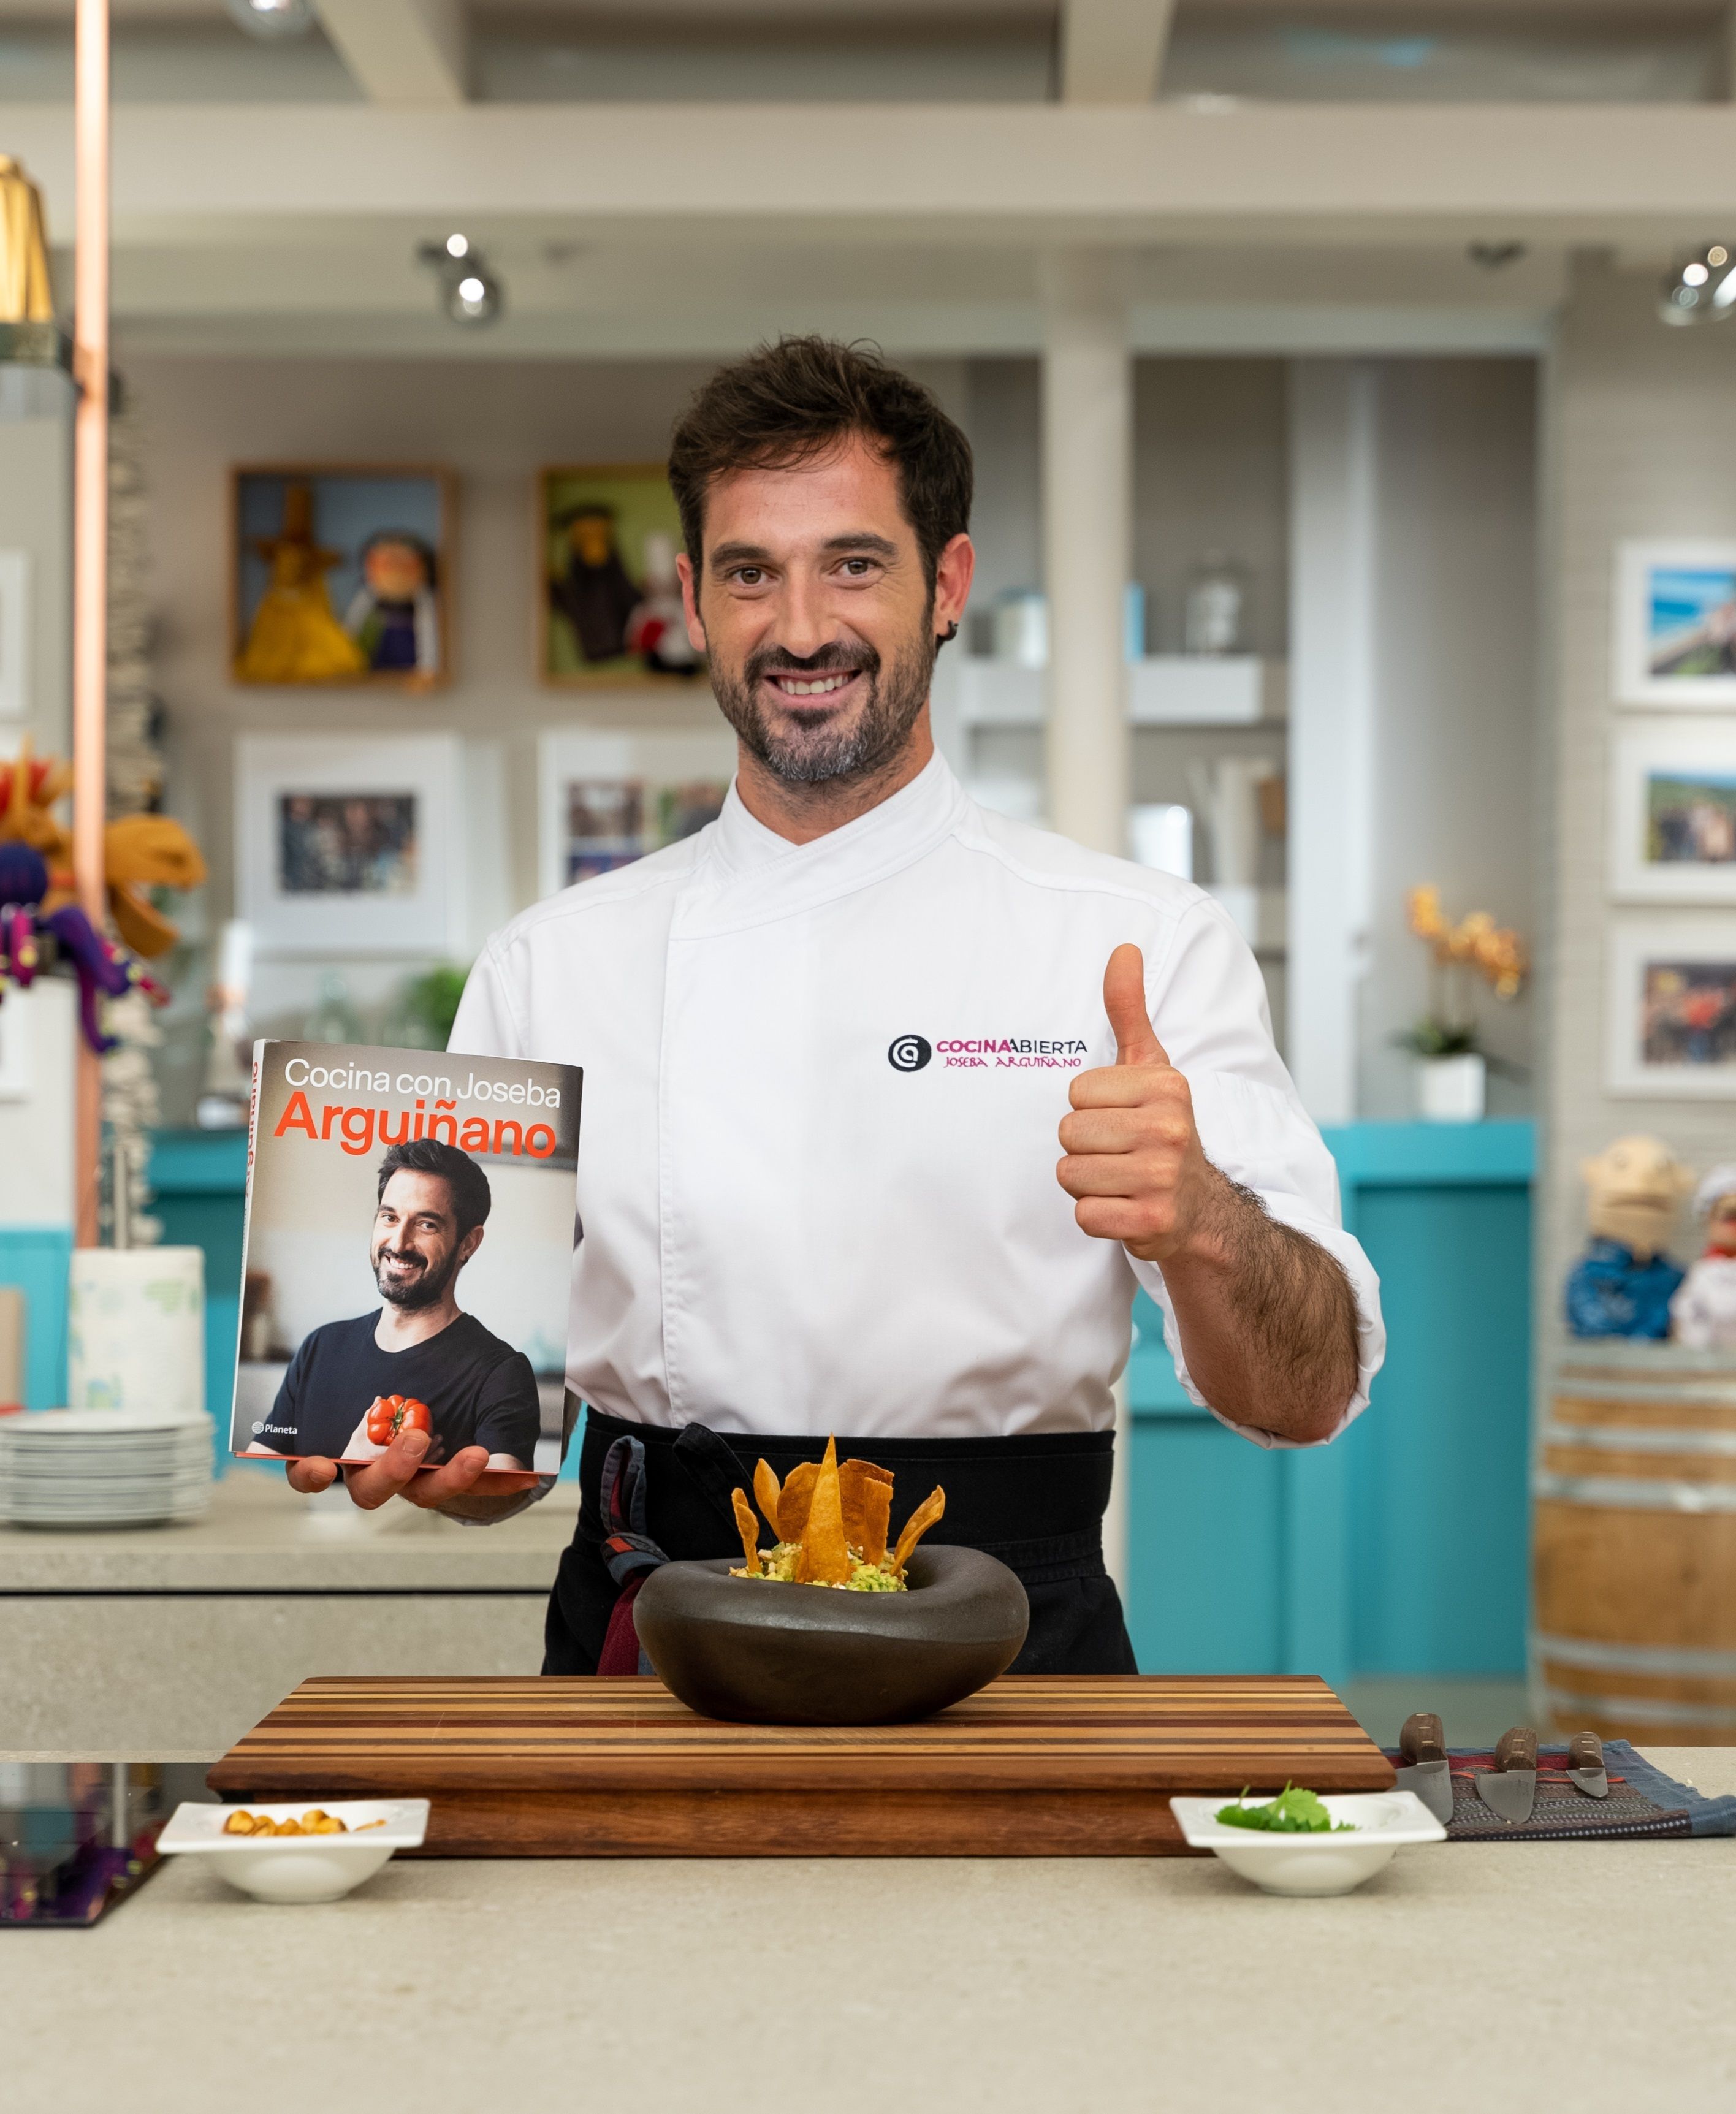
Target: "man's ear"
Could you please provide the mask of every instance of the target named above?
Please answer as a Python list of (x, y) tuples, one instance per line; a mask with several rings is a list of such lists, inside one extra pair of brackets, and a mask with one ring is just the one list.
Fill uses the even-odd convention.
[(484, 1225), (478, 1224), (464, 1235), (458, 1244), (457, 1255), (457, 1267), (462, 1267), (472, 1258), (482, 1243), (485, 1231)]
[(676, 570), (681, 589), (687, 633), (690, 644), (697, 652), (708, 653), (708, 645), (698, 602), (699, 582), (692, 561), (685, 550), (676, 556)]

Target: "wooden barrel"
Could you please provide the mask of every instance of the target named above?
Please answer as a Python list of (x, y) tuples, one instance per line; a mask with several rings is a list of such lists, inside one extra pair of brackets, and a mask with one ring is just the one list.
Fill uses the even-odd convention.
[(1532, 1673), (1547, 1720), (1561, 1733), (1583, 1728), (1656, 1745), (1736, 1745), (1736, 1360), (1659, 1346), (1626, 1345), (1570, 1356), (1560, 1367), (1534, 1471)]

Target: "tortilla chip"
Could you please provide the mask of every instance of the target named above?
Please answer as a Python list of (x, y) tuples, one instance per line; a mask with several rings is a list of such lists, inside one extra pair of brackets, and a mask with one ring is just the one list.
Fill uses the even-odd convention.
[(742, 1540), (747, 1571), (750, 1576), (760, 1576), (763, 1568), (758, 1545), (758, 1521), (744, 1490), (738, 1488), (732, 1492), (732, 1504), (737, 1526)]
[(812, 1499), (801, 1537), (801, 1549), (795, 1574), (797, 1582), (836, 1585), (848, 1584), (852, 1567), (845, 1533), (841, 1486), (834, 1440), (830, 1438), (813, 1487)]
[(906, 1522), (898, 1540), (893, 1559), (893, 1569), (901, 1576), (909, 1557), (923, 1535), (943, 1515), (945, 1506), (944, 1489), (938, 1485), (915, 1510)]
[(840, 1464), (839, 1473), (846, 1541), (854, 1548), (864, 1550), (869, 1531), (867, 1491), (878, 1483), (890, 1494), (893, 1480), (891, 1472), (866, 1461), (853, 1457)]
[(762, 1513), (775, 1539), (779, 1538), (778, 1514), (781, 1491), (778, 1477), (762, 1457), (757, 1463), (753, 1476), (753, 1490)]
[(818, 1463), (803, 1462), (793, 1469), (782, 1485), (777, 1506), (776, 1531), (781, 1542), (793, 1544), (801, 1540), (819, 1470)]

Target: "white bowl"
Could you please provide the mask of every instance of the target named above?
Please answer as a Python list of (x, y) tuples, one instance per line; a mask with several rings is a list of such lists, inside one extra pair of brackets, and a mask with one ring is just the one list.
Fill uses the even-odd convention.
[[(1224, 1824), (1215, 1816), (1232, 1798), (1174, 1797), (1170, 1807), (1190, 1847), (1210, 1849), (1235, 1872), (1266, 1892), (1294, 1897), (1347, 1894), (1383, 1868), (1403, 1846), (1444, 1842), (1447, 1831), (1413, 1791), (1396, 1790), (1378, 1794), (1327, 1794), (1321, 1801), (1335, 1822), (1351, 1822), (1356, 1833), (1267, 1833)], [(1266, 1795), (1249, 1794), (1249, 1804), (1262, 1803)]]
[[(234, 1888), (259, 1900), (278, 1903), (320, 1902), (339, 1900), (382, 1868), (396, 1850), (419, 1847), (426, 1835), (430, 1803), (425, 1799), (334, 1801), (305, 1797), (289, 1802), (241, 1801), (240, 1805), (190, 1802), (181, 1804), (157, 1840), (160, 1853), (209, 1855), (218, 1874)], [(239, 1809), (278, 1820), (298, 1819), (315, 1805), (346, 1823), (346, 1833), (254, 1837), (222, 1832), (227, 1817)]]

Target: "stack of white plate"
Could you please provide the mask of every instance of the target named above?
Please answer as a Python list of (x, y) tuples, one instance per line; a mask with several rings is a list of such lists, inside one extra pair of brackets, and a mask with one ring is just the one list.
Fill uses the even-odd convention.
[(191, 1519), (208, 1507), (212, 1479), (212, 1439), (208, 1419), (169, 1412), (140, 1410), (59, 1409), (0, 1417), (0, 1522), (44, 1527), (128, 1526)]

